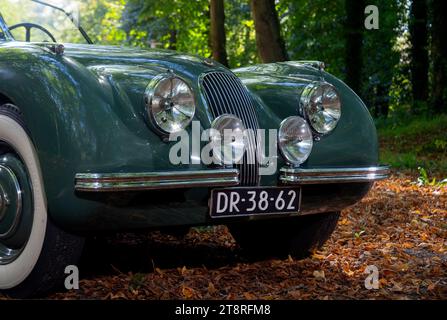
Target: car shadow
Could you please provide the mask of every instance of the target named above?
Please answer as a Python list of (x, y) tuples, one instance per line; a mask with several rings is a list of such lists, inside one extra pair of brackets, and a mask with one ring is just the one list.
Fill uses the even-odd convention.
[(111, 236), (98, 236), (87, 239), (79, 267), (83, 278), (91, 278), (102, 276), (113, 275), (119, 273), (148, 273), (153, 272), (155, 268), (166, 269), (176, 268), (185, 266), (190, 267), (205, 267), (210, 270), (247, 261), (231, 238), (221, 235), (214, 237), (213, 232), (199, 232), (195, 231), (193, 237), (190, 236), (191, 232), (183, 239), (158, 233), (144, 234), (119, 234)]

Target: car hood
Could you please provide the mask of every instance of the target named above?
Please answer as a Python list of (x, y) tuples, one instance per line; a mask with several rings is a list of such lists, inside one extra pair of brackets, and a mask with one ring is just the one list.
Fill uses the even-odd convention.
[[(89, 70), (97, 77), (105, 92), (113, 92), (120, 97), (123, 105), (141, 107), (146, 88), (153, 78), (170, 70), (184, 79), (194, 90), (198, 104), (202, 103), (201, 89), (199, 85), (199, 78), (202, 73), (213, 71), (233, 72), (216, 62), (199, 56), (180, 53), (169, 50), (133, 48), (128, 47), (66, 44), (64, 58), (72, 60)], [(304, 63), (296, 62), (287, 62), (283, 63), (263, 64), (232, 70), (242, 81), (251, 95), (257, 102), (259, 112), (265, 112), (271, 109), (279, 118), (284, 118), (299, 105), (299, 98), (302, 91), (309, 83), (317, 81), (323, 76), (321, 71)], [(125, 103), (126, 99), (130, 103)], [(202, 106), (203, 110), (207, 109)], [(111, 86), (112, 90), (108, 90)]]
[(157, 49), (147, 49), (115, 46), (64, 44), (65, 48), (63, 57), (69, 62), (75, 63), (81, 68), (85, 68), (97, 77), (100, 83), (108, 83), (104, 87), (105, 92), (110, 84), (114, 92), (122, 96), (126, 95), (131, 101), (133, 105), (140, 105), (143, 97), (144, 91), (153, 78), (170, 70), (185, 80), (194, 90), (199, 100), (198, 80), (201, 74), (210, 71), (229, 71), (225, 67), (215, 61), (194, 55), (185, 54), (169, 50)]
[(72, 58), (86, 67), (91, 68), (96, 66), (111, 67), (128, 66), (131, 70), (136, 67), (152, 69), (158, 71), (165, 71), (168, 69), (174, 70), (187, 76), (193, 77), (198, 75), (211, 69), (224, 69), (223, 66), (214, 61), (194, 55), (179, 53), (171, 50), (155, 49), (147, 49), (126, 47), (114, 46), (90, 45), (65, 44), (65, 56)]

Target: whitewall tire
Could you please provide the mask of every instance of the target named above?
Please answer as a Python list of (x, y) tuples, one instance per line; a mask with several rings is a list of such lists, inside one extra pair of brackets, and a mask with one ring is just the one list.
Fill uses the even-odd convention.
[(0, 140), (5, 142), (14, 147), (14, 148), (21, 157), (28, 171), (33, 191), (33, 196), (34, 214), (31, 232), (28, 242), (19, 256), (15, 260), (8, 264), (4, 265), (0, 265), (0, 289), (10, 289), (20, 284), (26, 279), (33, 269), (36, 264), (42, 249), (45, 236), (47, 221), (47, 212), (46, 203), (39, 164), (34, 148), (27, 134), (20, 124), (8, 116), (0, 114)]
[(18, 108), (10, 104), (0, 106), (0, 293), (16, 297), (28, 297), (42, 294), (60, 284), (66, 265), (75, 263), (79, 257), (82, 249), (83, 239), (67, 233), (55, 226), (48, 217), (45, 191), (37, 153), (30, 138)]

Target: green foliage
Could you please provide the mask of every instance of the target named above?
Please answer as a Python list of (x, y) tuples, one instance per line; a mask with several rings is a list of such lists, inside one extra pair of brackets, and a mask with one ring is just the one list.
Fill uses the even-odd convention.
[[(133, 46), (166, 48), (207, 57), (211, 56), (209, 33), (209, 0), (81, 0), (82, 23), (97, 43), (108, 44), (124, 44)], [(391, 115), (398, 116), (406, 113), (411, 103), (411, 84), (409, 78), (409, 60), (407, 54), (409, 44), (407, 27), (408, 0), (374, 0), (371, 4), (377, 5), (380, 13), (380, 30), (364, 30), (364, 55), (363, 88), (360, 94), (376, 117)], [(276, 2), (283, 34), (290, 58), (294, 60), (320, 60), (326, 63), (327, 71), (343, 79), (346, 71), (345, 58), (345, 0), (337, 0), (329, 2), (324, 0), (281, 0)], [(256, 36), (249, 1), (243, 0), (225, 0), (227, 51), (230, 66), (234, 68), (259, 63), (256, 45)]]
[(447, 178), (441, 181), (437, 181), (436, 178), (434, 178), (430, 179), (426, 170), (422, 167), (418, 167), (419, 172), (419, 176), (417, 180), (418, 187), (419, 186), (434, 186), (441, 187), (447, 185)]
[(447, 151), (447, 141), (445, 140), (439, 139), (435, 139), (434, 144), (436, 148), (437, 149), (441, 151)]
[[(184, 0), (165, 1), (147, 0), (128, 0), (122, 18), (122, 28), (128, 36), (127, 43), (134, 45), (169, 48), (184, 52), (210, 57), (211, 53), (209, 34), (209, 0), (188, 1)], [(251, 18), (251, 11), (248, 2), (239, 0), (225, 0), (226, 17), (227, 49), (230, 66), (235, 67), (249, 65), (259, 62), (256, 50), (256, 46), (254, 24)]]
[[(61, 0), (65, 8), (73, 8), (72, 3), (78, 3), (81, 13), (81, 23), (96, 43), (173, 49), (182, 52), (210, 57), (211, 53), (209, 34), (210, 25), (209, 8), (209, 0), (79, 0), (75, 1)], [(410, 76), (410, 54), (411, 44), (408, 31), (410, 0), (373, 0), (366, 3), (379, 7), (379, 30), (363, 30), (363, 54), (362, 89), (358, 92), (376, 119), (390, 120), (391, 124), (407, 118), (413, 104)], [(346, 17), (346, 0), (327, 1), (323, 0), (277, 0), (276, 5), (288, 54), (291, 60), (320, 60), (325, 62), (327, 71), (344, 80), (346, 71), (346, 45), (345, 41)], [(249, 0), (224, 0), (226, 21), (227, 52), (231, 68), (256, 64), (260, 62), (257, 51), (255, 30)], [(9, 7), (11, 2), (31, 2), (28, 0), (0, 0), (0, 6), (4, 14), (13, 17), (14, 21), (23, 20), (20, 11)], [(78, 31), (57, 31), (56, 38), (68, 39), (74, 42), (84, 42)], [(433, 107), (426, 102), (421, 102), (418, 108), (425, 115), (430, 113)], [(36, 12), (30, 4), (31, 9), (26, 11), (37, 19), (42, 17), (41, 10)], [(408, 164), (412, 163), (411, 157), (402, 152), (399, 157), (405, 159)], [(54, 27), (65, 26), (60, 22), (63, 17), (54, 23)], [(438, 141), (438, 148), (444, 148), (442, 143)]]
[(365, 230), (362, 230), (358, 232), (354, 232), (354, 236), (356, 239), (360, 239), (363, 234), (365, 233)]
[(135, 274), (131, 274), (128, 288), (130, 291), (137, 290), (143, 286), (146, 282), (146, 275), (142, 273), (137, 273)]
[(232, 68), (250, 65), (260, 62), (257, 54), (256, 43), (256, 39), (254, 25), (251, 15), (251, 10), (248, 1), (234, 0), (225, 0), (226, 22), (227, 44), (227, 53), (229, 57), (229, 63)]
[[(387, 117), (392, 100), (391, 87), (398, 91), (398, 97), (402, 99), (402, 95), (409, 87), (401, 87), (406, 83), (410, 83), (409, 78), (409, 73), (405, 73), (406, 63), (399, 65), (400, 61), (400, 52), (407, 43), (402, 36), (403, 30), (400, 30), (401, 22), (404, 21), (405, 11), (404, 1), (398, 0), (394, 1), (386, 0), (376, 0), (367, 4), (376, 5), (379, 9), (379, 18), (380, 24), (378, 30), (364, 30), (364, 44), (363, 51), (364, 55), (363, 76), (363, 87), (361, 95), (373, 114), (377, 117)], [(400, 73), (395, 71), (400, 68)]]
[(434, 117), (426, 117), (422, 116), (416, 117), (409, 117), (408, 115), (405, 117), (391, 117), (388, 119), (380, 119), (376, 120), (376, 125), (381, 137), (396, 138), (415, 138), (422, 134), (423, 138), (428, 136), (432, 138), (436, 136), (447, 138), (447, 115), (442, 115)]
[(388, 119), (380, 119), (376, 121), (380, 141), (381, 153), (381, 162), (389, 164), (396, 168), (401, 168), (415, 170), (419, 167), (427, 168), (430, 173), (442, 176), (447, 174), (447, 116), (444, 115), (435, 117), (392, 117)]
[(345, 45), (343, 40), (344, 4), (343, 0), (328, 1), (322, 0), (315, 0), (311, 1), (303, 0), (280, 0), (278, 6), (279, 12), (286, 44), (289, 54), (291, 60), (317, 60), (324, 61), (327, 67), (327, 71), (339, 77), (344, 77), (345, 68), (344, 59)]
[[(379, 9), (379, 16), (380, 26), (378, 30), (363, 30), (363, 72), (362, 89), (359, 93), (372, 112), (377, 117), (386, 117), (388, 113), (398, 112), (407, 105), (412, 104), (409, 95), (411, 91), (411, 84), (409, 78), (409, 60), (403, 56), (408, 45), (408, 38), (404, 26), (406, 22), (407, 0), (376, 0), (368, 3), (368, 5), (376, 5)], [(343, 79), (346, 71), (345, 58), (345, 32), (344, 28), (346, 17), (344, 0), (327, 1), (321, 0), (308, 1), (304, 0), (281, 0), (278, 5), (285, 38), (291, 60), (320, 60), (325, 62), (327, 66), (327, 71)]]
[(124, 0), (82, 0), (80, 8), (82, 13), (81, 18), (81, 23), (95, 43), (106, 44), (122, 44), (126, 39), (126, 34), (121, 28), (120, 19), (122, 15), (126, 1)]
[(122, 29), (127, 33), (127, 43), (143, 46), (160, 47), (174, 49), (183, 52), (187, 52), (207, 56), (211, 54), (208, 43), (209, 15), (208, 0), (198, 0), (194, 1), (182, 0), (159, 1), (155, 0), (128, 0), (126, 4), (122, 17)]

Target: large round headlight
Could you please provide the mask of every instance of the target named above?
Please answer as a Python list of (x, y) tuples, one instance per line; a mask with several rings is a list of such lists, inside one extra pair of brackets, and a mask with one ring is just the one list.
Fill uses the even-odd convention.
[(339, 95), (334, 86), (328, 83), (319, 83), (317, 84), (311, 84), (305, 88), (301, 96), (301, 103), (303, 110), (305, 116), (314, 130), (320, 134), (326, 134), (332, 131), (336, 126), (341, 116), (341, 103)]
[(286, 118), (281, 124), (278, 134), (278, 143), (280, 151), (288, 163), (297, 166), (301, 164), (307, 160), (312, 150), (313, 144), (313, 136), (308, 124), (303, 118), (296, 116)]
[(238, 163), (243, 157), (245, 151), (246, 145), (245, 127), (240, 118), (230, 114), (223, 114), (215, 119), (211, 124), (210, 139), (213, 149), (213, 154), (214, 162), (218, 164), (229, 164)]
[(186, 82), (172, 74), (164, 74), (153, 79), (146, 90), (145, 95), (145, 101), (149, 117), (152, 123), (163, 133), (172, 133), (180, 131), (187, 127), (194, 117), (196, 106), (193, 92)]

